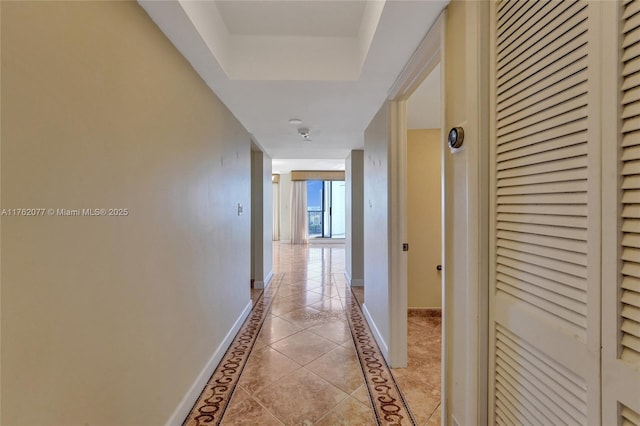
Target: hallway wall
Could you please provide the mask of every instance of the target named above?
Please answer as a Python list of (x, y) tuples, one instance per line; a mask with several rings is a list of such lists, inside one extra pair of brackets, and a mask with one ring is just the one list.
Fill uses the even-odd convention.
[(237, 215), (237, 202), (250, 206), (250, 143), (248, 134), (135, 2), (2, 2), (2, 200), (2, 208), (86, 209), (111, 208), (128, 209), (128, 215), (99, 217), (48, 215), (33, 217), (2, 216), (2, 425), (164, 425), (201, 373), (207, 379), (205, 366), (217, 363), (220, 346), (250, 303), (249, 284), (250, 214)]
[(291, 220), (290, 215), (291, 187), (291, 173), (281, 173), (280, 176), (280, 227), (280, 241), (290, 241), (291, 237)]
[(364, 267), (363, 224), (364, 217), (363, 213), (364, 203), (363, 197), (364, 187), (364, 174), (363, 170), (364, 162), (364, 150), (352, 150), (345, 162), (345, 182), (346, 204), (345, 206), (346, 216), (345, 249), (345, 274), (350, 285), (355, 286), (363, 286)]
[(256, 147), (251, 152), (251, 218), (252, 222), (251, 229), (252, 246), (251, 275), (254, 280), (255, 288), (265, 288), (273, 275), (272, 242), (273, 230), (272, 224), (273, 218), (273, 195), (272, 172), (272, 159)]
[(389, 122), (390, 116), (389, 103), (385, 102), (365, 131), (364, 170), (364, 282), (366, 294), (366, 299), (363, 307), (365, 314), (383, 354), (388, 361), (388, 348), (390, 332), (389, 279), (389, 209), (388, 202), (389, 172), (388, 168), (389, 148)]

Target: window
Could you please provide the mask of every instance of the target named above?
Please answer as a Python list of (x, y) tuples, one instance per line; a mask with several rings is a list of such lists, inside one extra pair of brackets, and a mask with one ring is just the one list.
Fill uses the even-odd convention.
[(309, 180), (307, 183), (307, 194), (308, 228), (309, 238), (345, 238), (345, 181), (333, 181)]

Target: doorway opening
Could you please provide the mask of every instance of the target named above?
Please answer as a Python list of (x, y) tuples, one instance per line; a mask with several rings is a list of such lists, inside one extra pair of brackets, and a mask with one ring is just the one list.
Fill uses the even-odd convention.
[[(420, 424), (445, 418), (447, 411), (447, 379), (441, 375), (447, 370), (446, 332), (447, 318), (445, 311), (450, 302), (444, 285), (447, 269), (448, 224), (447, 215), (449, 204), (447, 179), (449, 167), (443, 146), (445, 117), (444, 100), (444, 31), (445, 11), (434, 24), (400, 75), (390, 93), (390, 186), (396, 190), (390, 193), (390, 290), (395, 301), (390, 307), (391, 344), (388, 349), (391, 365), (399, 368), (392, 370), (404, 394), (414, 395), (414, 403), (408, 398), (409, 407), (415, 412), (415, 405), (421, 411), (417, 420)], [(435, 101), (432, 106), (411, 107), (422, 90), (426, 91), (427, 100)], [(421, 361), (414, 356), (422, 352), (432, 363), (428, 372), (412, 371), (420, 367)], [(434, 119), (431, 123), (409, 124), (409, 116), (415, 109), (422, 119)], [(417, 162), (413, 148), (433, 148), (433, 152), (422, 153), (425, 157)], [(409, 307), (425, 325), (417, 328), (409, 318)], [(426, 225), (426, 215), (435, 216), (435, 224)], [(428, 186), (434, 187), (428, 195), (420, 193)], [(416, 384), (415, 376), (424, 379)], [(430, 404), (424, 404), (424, 398), (431, 400)], [(427, 171), (436, 172), (427, 178)], [(435, 166), (429, 161), (435, 159)], [(433, 170), (439, 164), (439, 170)]]

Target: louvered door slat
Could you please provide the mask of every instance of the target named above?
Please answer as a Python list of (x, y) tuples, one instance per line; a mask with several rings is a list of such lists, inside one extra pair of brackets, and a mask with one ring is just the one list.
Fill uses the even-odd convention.
[(640, 235), (638, 234), (626, 233), (623, 237), (622, 242), (625, 247), (632, 247), (638, 249), (640, 249)]
[(587, 176), (587, 172), (586, 168), (577, 168), (568, 170), (564, 169), (556, 172), (544, 173), (540, 173), (531, 175), (527, 175), (509, 178), (500, 179), (497, 185), (501, 188), (514, 187), (539, 183), (567, 182), (576, 181), (584, 181)]
[[(498, 136), (509, 134), (521, 129), (530, 128), (534, 125), (563, 115), (568, 111), (572, 111), (580, 109), (585, 103), (584, 99), (581, 95), (585, 94), (584, 87), (578, 86), (574, 86), (569, 88), (561, 94), (557, 94), (551, 97), (532, 108), (523, 112), (516, 114), (501, 121), (501, 125), (498, 131)], [(632, 104), (626, 109), (630, 114), (634, 115), (636, 106)], [(568, 82), (567, 86), (572, 84)]]
[[(494, 209), (492, 231), (492, 309), (501, 314), (494, 323), (493, 370), (493, 421), (497, 424), (585, 424), (589, 408), (584, 370), (570, 371), (576, 366), (557, 363), (554, 358), (562, 348), (536, 338), (549, 332), (584, 347), (590, 338), (589, 308), (593, 249), (590, 236), (593, 165), (590, 148), (592, 142), (590, 93), (592, 73), (592, 60), (589, 55), (591, 4), (581, 0), (538, 2), (534, 5), (506, 5), (515, 1), (502, 1), (496, 6), (494, 107), (492, 173)], [(627, 113), (634, 114), (640, 93), (630, 93)], [(514, 334), (516, 324), (524, 324), (518, 330), (525, 335)]]
[(501, 2), (502, 5), (500, 13), (501, 17), (501, 22), (498, 28), (498, 32), (503, 32), (508, 28), (514, 23), (514, 15), (518, 14), (518, 12), (529, 7), (533, 6), (534, 1), (528, 0), (529, 1), (511, 2)]
[(622, 426), (640, 426), (640, 414), (637, 412), (624, 405), (622, 405), (620, 412), (620, 418)]
[(577, 169), (585, 167), (584, 157), (580, 155), (578, 150), (578, 155), (556, 160), (554, 160), (544, 163), (536, 163), (529, 166), (525, 166), (506, 169), (498, 171), (496, 176), (499, 180), (525, 176), (542, 175), (559, 171)]
[[(586, 255), (587, 251), (587, 246), (586, 241), (576, 238), (568, 238), (566, 233), (560, 237), (552, 231), (559, 228), (548, 227), (544, 228), (535, 228), (529, 227), (525, 227), (530, 224), (519, 222), (513, 222), (503, 222), (496, 233), (499, 242), (502, 240), (525, 242), (545, 247), (562, 249), (563, 250)], [(546, 235), (535, 231), (542, 229), (549, 230)], [(580, 233), (575, 235), (585, 235), (584, 228)], [(526, 233), (527, 230), (534, 232)]]
[(542, 277), (509, 267), (505, 265), (501, 265), (497, 270), (497, 276), (507, 277), (511, 277), (512, 280), (521, 280), (535, 286), (561, 295), (573, 300), (581, 302), (582, 304), (586, 303), (586, 294), (584, 291), (567, 286), (561, 283), (546, 279)]
[(515, 131), (507, 134), (501, 137), (502, 143), (505, 143), (536, 134), (545, 130), (554, 129), (578, 120), (586, 119), (587, 113), (587, 109), (583, 107), (567, 111), (559, 116), (549, 117), (545, 117), (542, 121), (531, 126), (531, 127)]
[(497, 193), (500, 197), (502, 195), (535, 194), (554, 194), (552, 193), (582, 192), (586, 191), (586, 182), (579, 180), (575, 180), (573, 181), (549, 182), (534, 184), (502, 187), (498, 189)]
[[(499, 65), (510, 65), (507, 70), (522, 63), (526, 57), (537, 53), (556, 39), (570, 30), (569, 26), (563, 29), (562, 21), (568, 19), (575, 19), (575, 17), (583, 7), (574, 0), (561, 2), (550, 6), (549, 2), (543, 5), (543, 15), (538, 21), (527, 20), (513, 21), (512, 25), (498, 34), (498, 46), (497, 59)], [(531, 34), (526, 38), (519, 38), (513, 34), (517, 29), (523, 29)], [(524, 55), (517, 55), (520, 51)]]
[(585, 292), (586, 290), (583, 280), (579, 277), (556, 271), (529, 263), (520, 262), (508, 257), (498, 257), (497, 259), (502, 267), (502, 265), (534, 275), (539, 276), (545, 279), (566, 285), (568, 287), (577, 289)]
[[(560, 55), (556, 54), (557, 50), (564, 45), (568, 45), (577, 47), (584, 43), (581, 36), (585, 33), (584, 26), (578, 25), (586, 20), (585, 7), (581, 2), (571, 6), (571, 13), (576, 13), (570, 18), (572, 25), (569, 29), (563, 26), (553, 29), (540, 30), (538, 35), (527, 41), (527, 50), (521, 50), (519, 46), (513, 53), (518, 55), (516, 60), (512, 58), (511, 53), (498, 62), (498, 84), (503, 85), (502, 89), (508, 89), (523, 78), (522, 72), (536, 64), (543, 68), (559, 59)], [(538, 25), (546, 22), (539, 22)], [(499, 94), (503, 91), (498, 90)]]
[(571, 275), (581, 278), (585, 278), (586, 274), (586, 268), (574, 264), (570, 264), (558, 260), (536, 255), (535, 254), (518, 252), (516, 251), (499, 247), (497, 253), (499, 257), (507, 257), (519, 263), (535, 265), (549, 270)]
[(496, 369), (498, 386), (497, 393), (497, 399), (511, 406), (509, 412), (527, 416), (538, 424), (585, 424), (585, 385), (562, 367), (502, 327), (497, 324), (496, 329)]
[[(626, 35), (639, 27), (640, 27), (640, 15), (635, 14), (631, 14), (629, 17), (624, 20), (624, 24), (622, 28), (622, 33)], [(623, 53), (622, 60), (626, 61), (624, 54)], [(637, 44), (638, 39), (634, 40)]]
[(532, 244), (527, 242), (499, 239), (496, 246), (522, 252), (533, 254), (579, 265), (586, 266), (586, 255), (577, 252), (553, 248), (548, 246)]
[(563, 385), (554, 380), (543, 374), (547, 366), (538, 359), (527, 357), (523, 357), (523, 351), (513, 347), (513, 346), (502, 341), (498, 341), (496, 345), (508, 361), (508, 365), (515, 366), (521, 365), (525, 368), (522, 369), (524, 378), (538, 389), (543, 388), (551, 389), (552, 394), (546, 396), (546, 400), (549, 405), (554, 405), (552, 399), (553, 395), (562, 394), (566, 395), (565, 400), (568, 404), (568, 409), (570, 416), (558, 410), (555, 410), (559, 417), (563, 418), (567, 421), (574, 421), (582, 416), (580, 413), (586, 408), (583, 401), (575, 395), (580, 393), (581, 389), (576, 386), (572, 388), (573, 392), (567, 392)]
[(496, 212), (522, 214), (537, 214), (556, 215), (560, 217), (580, 217), (584, 212), (581, 205), (560, 204), (552, 205), (508, 205), (502, 204), (496, 207)]
[[(625, 90), (636, 88), (640, 81), (640, 73), (636, 72), (634, 73), (627, 76), (626, 77), (623, 83), (622, 89)], [(629, 61), (628, 63), (630, 68), (632, 68), (634, 63), (638, 67), (639, 66), (638, 61)]]
[(622, 282), (621, 287), (625, 289), (631, 290), (636, 292), (640, 292), (640, 280), (639, 278), (629, 277), (625, 277), (625, 278)]
[[(523, 89), (518, 87), (512, 89), (503, 94), (504, 102), (499, 105), (498, 118), (506, 125), (511, 124), (523, 118), (529, 117), (538, 111), (544, 109), (560, 104), (562, 100), (579, 96), (580, 95), (586, 93), (586, 80), (576, 84), (575, 80), (567, 78), (583, 71), (586, 66), (586, 61), (583, 59), (573, 63), (568, 67), (561, 69), (562, 74), (558, 72), (554, 72), (550, 78), (542, 80), (537, 84)], [(558, 87), (564, 87), (567, 92), (566, 94), (558, 94)], [(522, 89), (518, 93), (512, 93), (518, 89)]]
[(628, 337), (633, 337), (636, 341), (635, 349), (639, 352), (637, 343), (640, 343), (640, 323), (630, 320), (625, 320), (622, 324), (621, 329), (626, 333)]
[[(511, 396), (510, 402), (514, 410), (518, 410), (519, 414), (517, 424), (530, 424), (542, 426), (546, 424), (557, 424), (561, 423), (559, 419), (550, 412), (540, 412), (536, 410), (536, 406), (542, 405), (539, 400), (533, 397), (524, 384), (520, 383), (514, 371), (503, 361), (497, 366), (496, 371), (498, 375), (497, 380), (503, 389), (502, 394)], [(534, 421), (528, 420), (527, 419), (535, 419)], [(517, 394), (517, 398), (512, 397)]]
[[(498, 367), (496, 374), (496, 385), (497, 393), (501, 396), (500, 400), (502, 407), (504, 407), (514, 420), (510, 425), (529, 425), (544, 426), (544, 424), (534, 416), (534, 412), (531, 410), (533, 406), (531, 402), (527, 400), (522, 401), (515, 399), (513, 395), (517, 393), (517, 390), (511, 384), (512, 380), (508, 374), (506, 374), (502, 368)], [(551, 420), (545, 419), (548, 423)]]
[(584, 124), (580, 121), (574, 121), (551, 129), (514, 139), (497, 141), (497, 152), (502, 153), (510, 150), (556, 139), (567, 137), (572, 135), (584, 133)]
[(573, 216), (561, 216), (549, 214), (536, 214), (522, 213), (518, 214), (502, 213), (498, 213), (497, 220), (501, 222), (505, 222), (527, 224), (532, 224), (554, 226), (586, 229), (587, 225), (586, 218)]
[(637, 160), (633, 161), (626, 161), (622, 168), (622, 174), (623, 176), (630, 175), (640, 174), (640, 160)]
[(586, 152), (586, 144), (577, 144), (548, 151), (544, 151), (522, 157), (516, 158), (509, 160), (501, 161), (498, 165), (498, 170), (502, 170), (523, 167), (536, 164), (540, 164), (558, 161), (562, 159), (567, 159), (577, 157), (582, 157), (582, 167), (586, 166), (586, 160), (585, 156)]
[(533, 19), (542, 19), (544, 10), (545, 10), (544, 5), (548, 1), (530, 1), (526, 6), (519, 9), (509, 17), (509, 25), (503, 28), (500, 32), (500, 38), (503, 40), (508, 40), (511, 42), (499, 45), (498, 52), (499, 57), (506, 49), (508, 51), (509, 45), (522, 37), (530, 30), (530, 26), (525, 24)]
[[(532, 383), (528, 380), (531, 375), (518, 363), (514, 362), (516, 369), (511, 363), (509, 357), (498, 349), (498, 354), (504, 362), (501, 367), (505, 374), (509, 376), (511, 384), (515, 381), (520, 385), (520, 392), (526, 401), (530, 401), (530, 406), (532, 410), (541, 406), (554, 406), (553, 402)], [(567, 414), (561, 412), (562, 416), (558, 415), (558, 411), (550, 409), (542, 413), (545, 418), (549, 420), (550, 424), (567, 424), (570, 418)], [(541, 415), (536, 413), (538, 418)]]
[[(554, 8), (549, 8), (546, 1), (540, 1), (538, 2), (532, 2), (530, 8), (524, 8), (512, 16), (511, 25), (503, 31), (500, 32), (498, 36), (499, 41), (497, 53), (498, 55), (498, 60), (503, 62), (510, 60), (505, 56), (512, 55), (513, 51), (510, 47), (516, 42), (521, 46), (533, 37), (536, 37), (535, 26), (531, 23), (543, 21), (552, 22), (557, 21), (559, 15), (566, 11), (570, 2), (562, 3), (557, 3)], [(500, 44), (500, 40), (506, 42)]]
[(584, 205), (587, 201), (587, 195), (583, 193), (572, 193), (568, 194), (537, 194), (510, 196), (502, 196), (498, 197), (498, 202), (502, 204), (579, 204)]
[[(640, 73), (626, 75), (621, 85), (622, 120), (622, 150), (621, 157), (623, 164), (621, 170), (622, 180), (621, 215), (623, 219), (621, 245), (622, 273), (620, 303), (621, 330), (619, 343), (621, 358), (629, 362), (636, 362), (640, 355), (640, 343), (638, 322), (640, 322), (640, 292), (637, 285), (640, 279), (640, 132)], [(621, 60), (627, 70), (640, 68), (640, 2), (631, 2), (625, 8), (623, 15), (624, 20), (622, 44), (623, 51)]]
[(640, 71), (640, 64), (636, 61), (630, 61), (632, 62), (628, 62), (623, 65), (622, 76), (625, 77), (629, 76), (636, 73)]
[(634, 1), (630, 1), (624, 10), (623, 17), (626, 23), (631, 22), (633, 17), (639, 12), (640, 12), (640, 4)]
[(566, 322), (565, 326), (569, 326), (573, 325), (577, 327), (575, 332), (582, 337), (584, 336), (584, 330), (586, 327), (586, 311), (580, 311), (579, 303), (567, 298), (521, 281), (514, 285), (510, 281), (514, 281), (507, 277), (498, 276), (496, 287), (501, 291), (540, 309), (545, 312), (561, 318)]

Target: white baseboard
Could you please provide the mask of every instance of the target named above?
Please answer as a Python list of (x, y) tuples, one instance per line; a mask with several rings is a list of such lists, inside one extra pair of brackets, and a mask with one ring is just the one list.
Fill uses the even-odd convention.
[(165, 424), (167, 426), (181, 426), (189, 414), (208, 381), (246, 319), (249, 315), (252, 309), (252, 301), (249, 302), (223, 340), (217, 348), (179, 404)]
[(270, 271), (265, 278), (264, 281), (259, 281), (255, 280), (254, 283), (254, 288), (257, 289), (265, 289), (270, 283), (273, 277), (273, 271)]
[(362, 309), (366, 320), (383, 355), (388, 364), (389, 362), (389, 353), (388, 346), (381, 334), (367, 308), (366, 304), (362, 304)]
[(267, 275), (264, 281), (265, 285), (264, 284), (265, 289), (271, 283), (274, 273), (273, 275), (273, 271), (270, 271)]
[(353, 287), (363, 287), (364, 285), (364, 280), (362, 279), (353, 279), (347, 271), (345, 271), (344, 274), (348, 284)]

